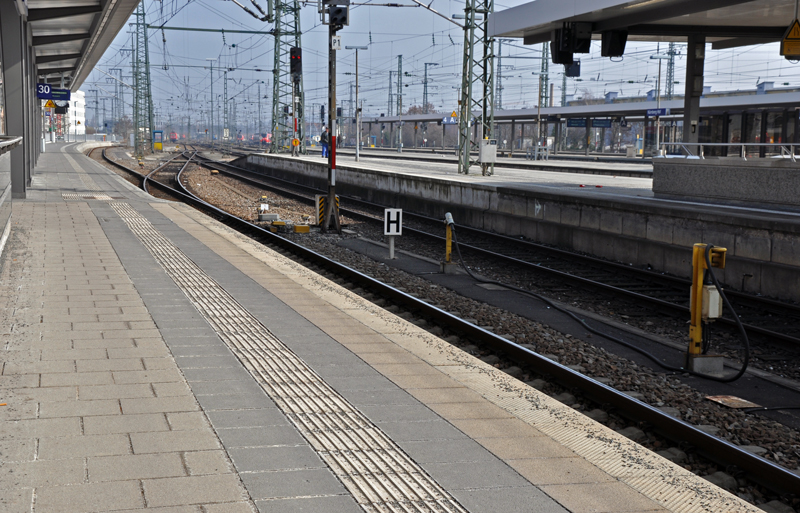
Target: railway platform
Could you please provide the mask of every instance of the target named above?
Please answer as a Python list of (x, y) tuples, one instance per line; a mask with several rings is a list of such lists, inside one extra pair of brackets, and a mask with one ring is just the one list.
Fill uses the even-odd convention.
[(67, 143), (41, 155), (27, 199), (13, 201), (12, 231), (0, 262), (2, 369), (0, 376), (0, 510), (11, 512), (145, 511), (176, 512), (326, 512), (387, 511), (522, 512), (756, 512), (760, 510), (515, 379), (272, 250), (258, 244), (186, 206), (152, 198), (81, 153), (81, 146)]

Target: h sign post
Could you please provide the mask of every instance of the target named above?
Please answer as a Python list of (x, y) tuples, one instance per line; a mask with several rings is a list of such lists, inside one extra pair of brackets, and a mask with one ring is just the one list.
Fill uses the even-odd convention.
[(389, 258), (394, 260), (394, 237), (397, 236), (402, 235), (402, 209), (394, 209), (389, 208), (385, 209), (384, 230), (384, 235), (388, 236), (389, 244)]

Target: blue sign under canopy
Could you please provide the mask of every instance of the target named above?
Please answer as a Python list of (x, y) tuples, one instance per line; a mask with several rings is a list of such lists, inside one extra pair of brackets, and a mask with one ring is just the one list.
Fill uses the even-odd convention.
[(567, 127), (572, 127), (585, 128), (587, 125), (587, 120), (584, 118), (568, 118), (567, 121)]
[(37, 83), (36, 87), (37, 99), (69, 101), (71, 98), (71, 92), (67, 89), (56, 89), (45, 83)]

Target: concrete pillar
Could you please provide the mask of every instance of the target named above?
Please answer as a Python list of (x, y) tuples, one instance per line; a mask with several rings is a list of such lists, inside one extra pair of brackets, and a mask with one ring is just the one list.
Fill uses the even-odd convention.
[(19, 15), (14, 2), (0, 2), (0, 36), (2, 40), (4, 83), (6, 106), (6, 127), (8, 135), (24, 136), (23, 144), (10, 151), (12, 192), (12, 198), (25, 198), (27, 189), (30, 182), (31, 144), (39, 144), (39, 140), (31, 141), (32, 133), (29, 126), (31, 113), (28, 95), (28, 80), (26, 66), (27, 57), (24, 21)]
[[(683, 142), (698, 143), (699, 131), (698, 125), (699, 121), (700, 99), (703, 92), (703, 84), (705, 49), (705, 35), (693, 34), (688, 37), (684, 108), (684, 116), (683, 123), (684, 129)], [(697, 147), (689, 147), (696, 153)]]

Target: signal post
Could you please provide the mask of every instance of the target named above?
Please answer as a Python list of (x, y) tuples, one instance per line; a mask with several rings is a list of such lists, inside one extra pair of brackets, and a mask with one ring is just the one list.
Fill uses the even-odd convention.
[(328, 160), (328, 194), (324, 209), (324, 216), (321, 230), (326, 233), (332, 224), (337, 233), (341, 234), (341, 226), (339, 212), (336, 203), (336, 152), (337, 148), (336, 117), (336, 51), (341, 49), (341, 36), (336, 35), (340, 29), (349, 24), (349, 8), (350, 0), (322, 0), (322, 15), (323, 23), (329, 25), (329, 64), (328, 69), (329, 75), (328, 114), (329, 145)]

